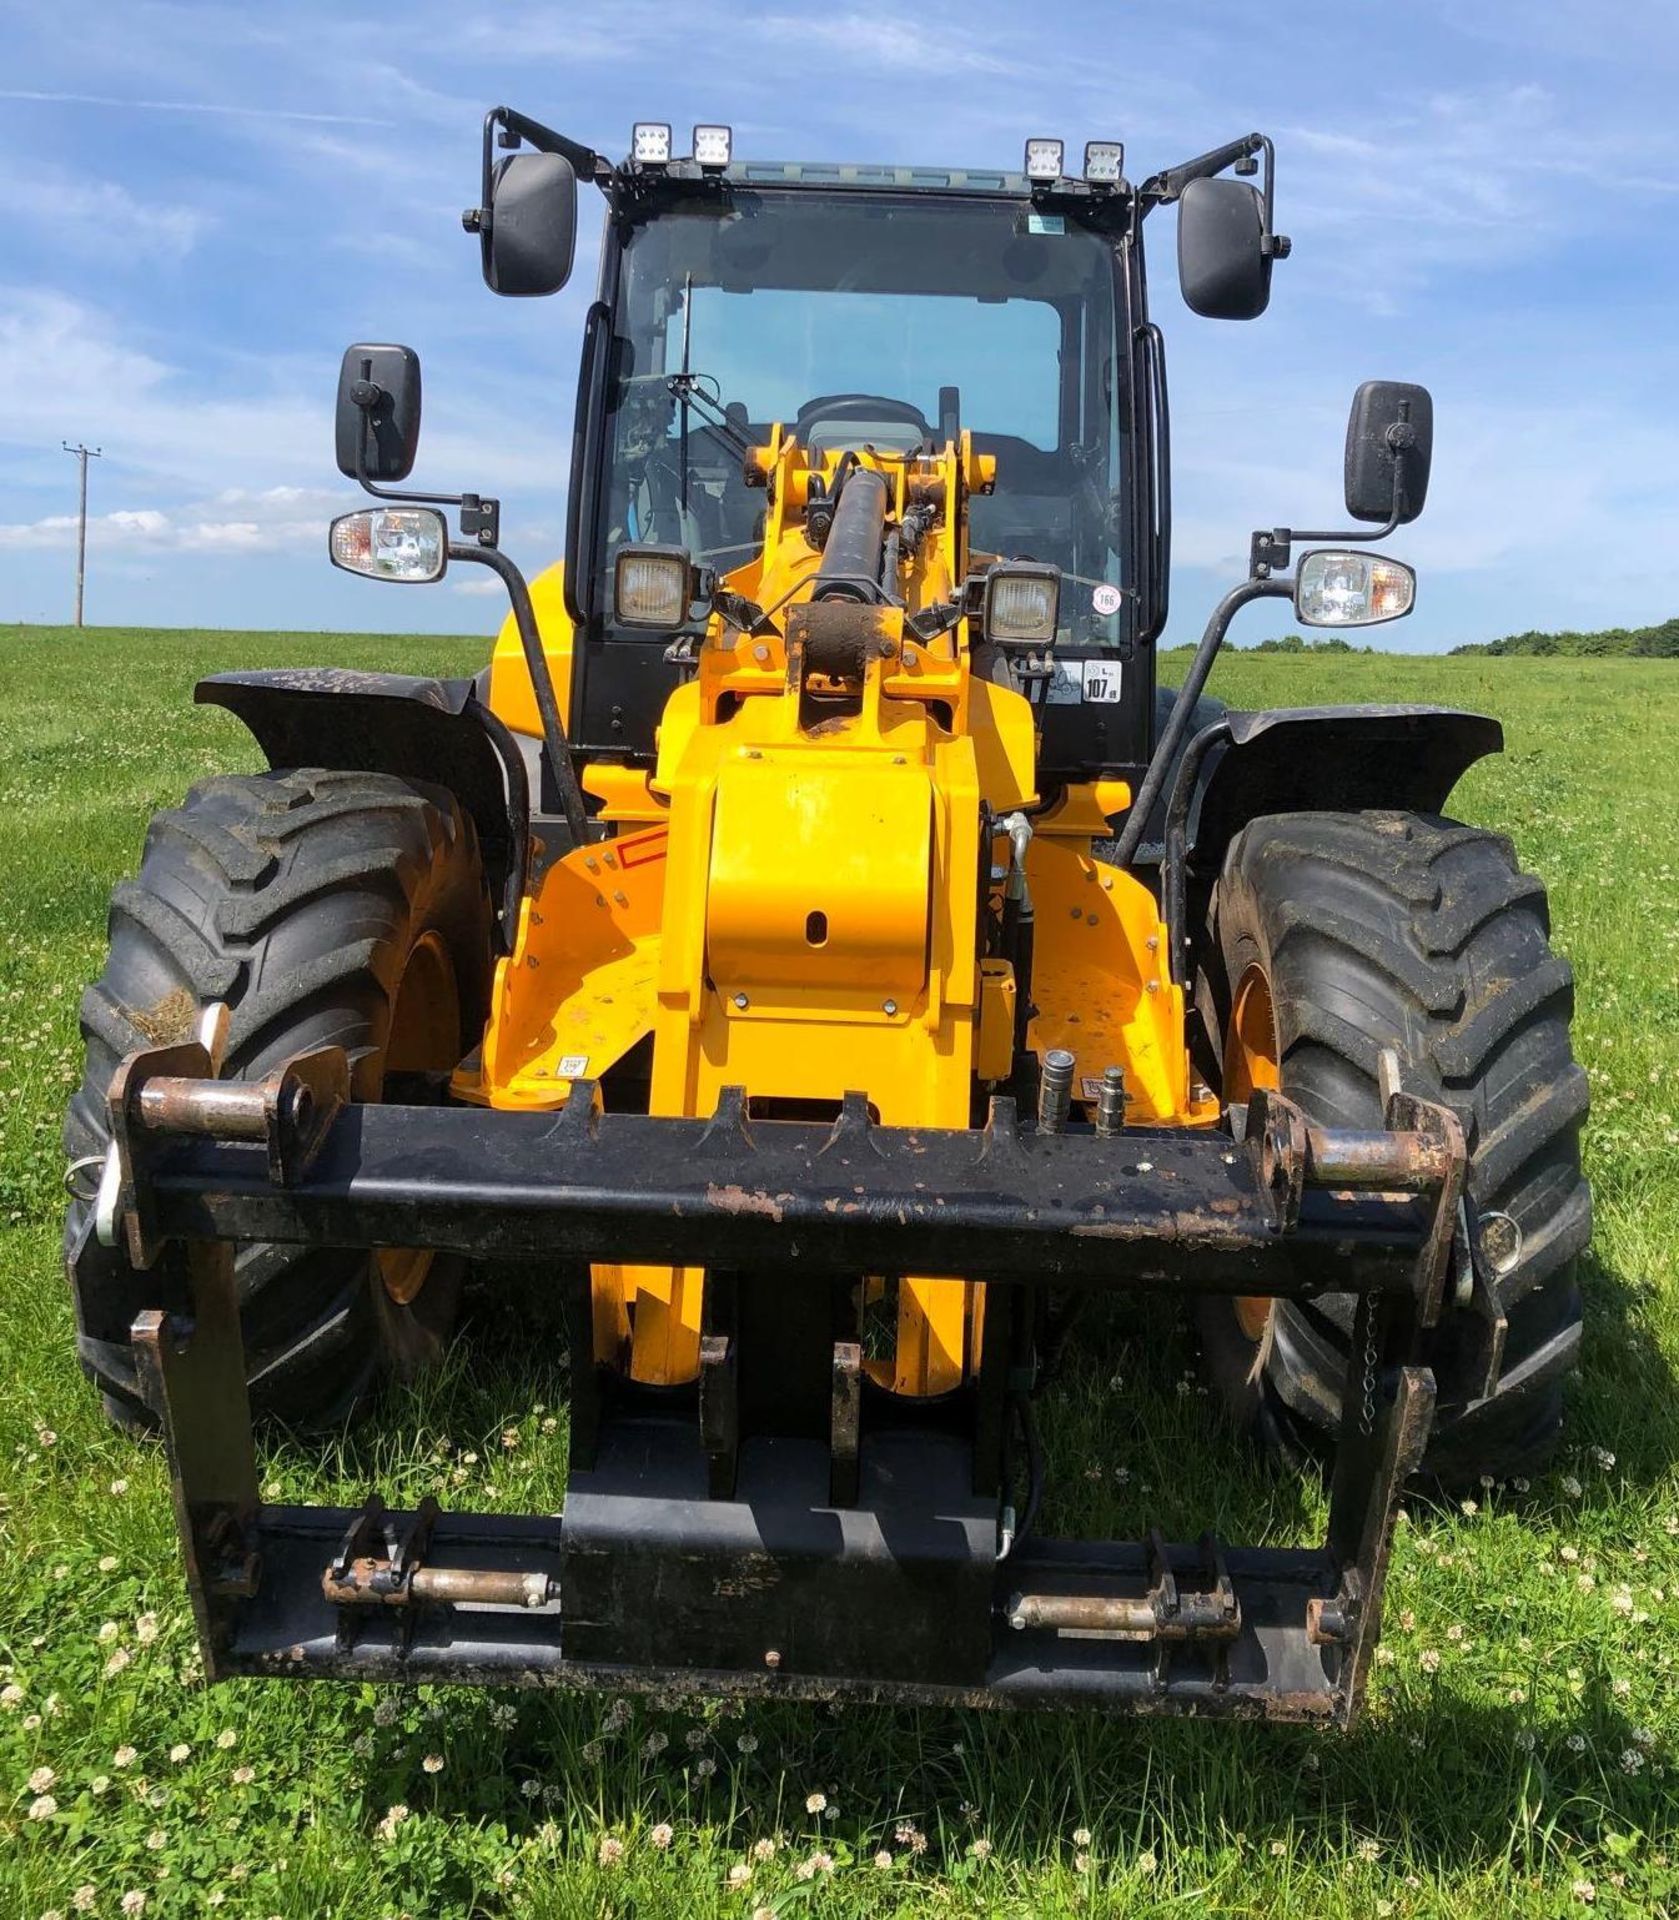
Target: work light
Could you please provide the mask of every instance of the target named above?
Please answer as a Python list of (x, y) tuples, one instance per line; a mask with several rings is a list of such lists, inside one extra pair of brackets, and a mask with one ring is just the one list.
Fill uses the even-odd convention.
[(1294, 595), (1296, 617), (1302, 624), (1323, 627), (1363, 627), (1407, 616), (1414, 604), (1415, 574), (1407, 565), (1378, 555), (1342, 550), (1319, 550), (1302, 555), (1297, 568)]
[(615, 561), (615, 612), (621, 625), (671, 630), (680, 627), (686, 619), (692, 591), (693, 569), (687, 550), (677, 546), (627, 545), (618, 549)]
[(352, 511), (333, 520), (329, 532), (329, 557), (334, 565), (367, 578), (405, 583), (427, 583), (441, 578), (447, 565), (448, 529), (443, 515), (433, 509), (420, 507), (384, 507)]
[(726, 125), (702, 125), (694, 125), (692, 136), (693, 159), (705, 170), (722, 170), (730, 164), (732, 151), (732, 129)]
[(1052, 184), (1062, 176), (1065, 143), (1058, 139), (1029, 138), (1025, 146), (1025, 172), (1030, 181), (1040, 184)]
[(635, 123), (632, 132), (632, 160), (639, 165), (650, 167), (664, 167), (670, 162), (672, 147), (672, 130), (668, 123)]
[(1117, 185), (1122, 176), (1124, 160), (1124, 144), (1114, 141), (1092, 141), (1086, 143), (1084, 151), (1084, 178), (1090, 186), (1110, 187)]
[(1057, 631), (1060, 573), (1053, 565), (1013, 562), (991, 567), (986, 577), (981, 626), (986, 638), (1000, 645), (1052, 645)]

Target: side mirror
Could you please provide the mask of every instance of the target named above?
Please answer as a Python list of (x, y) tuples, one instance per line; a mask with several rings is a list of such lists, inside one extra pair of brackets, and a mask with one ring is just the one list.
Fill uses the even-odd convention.
[(340, 472), (350, 479), (390, 485), (407, 479), (417, 454), (421, 415), (421, 382), (419, 357), (407, 346), (359, 344), (347, 349), (341, 367), (335, 415), (336, 460)]
[(1265, 248), (1263, 200), (1259, 192), (1238, 178), (1206, 177), (1189, 181), (1178, 200), (1178, 261), (1181, 292), (1191, 310), (1202, 317), (1242, 320), (1258, 317), (1268, 306), (1273, 256)]
[(561, 154), (525, 151), (500, 160), (491, 179), (489, 203), (479, 222), (483, 278), (492, 291), (512, 298), (551, 294), (566, 285), (573, 267), (576, 227), (576, 176), (572, 163)]
[(1345, 451), (1345, 505), (1350, 517), (1371, 523), (1410, 522), (1420, 514), (1426, 499), (1430, 475), (1432, 444), (1432, 399), (1427, 389), (1417, 384), (1368, 380), (1357, 389), (1351, 409)]

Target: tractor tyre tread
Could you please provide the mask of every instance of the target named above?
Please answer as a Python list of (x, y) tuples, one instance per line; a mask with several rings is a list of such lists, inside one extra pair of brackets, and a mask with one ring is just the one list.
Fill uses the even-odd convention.
[[(1227, 849), (1204, 952), (1212, 1001), (1226, 1013), (1243, 968), (1257, 959), (1270, 975), (1284, 1090), (1322, 1124), (1367, 1127), (1381, 1124), (1375, 1072), (1382, 1049), (1397, 1046), (1405, 1087), (1450, 1106), (1463, 1124), (1470, 1155), (1468, 1190), (1477, 1207), (1509, 1212), (1524, 1232), (1522, 1258), (1499, 1285), (1509, 1331), (1501, 1375), (1490, 1396), (1438, 1408), (1425, 1467), (1450, 1485), (1531, 1473), (1554, 1449), (1563, 1421), (1563, 1384), (1579, 1355), (1582, 1311), (1574, 1264), (1591, 1236), (1591, 1202), (1580, 1164), (1579, 1133), (1589, 1102), (1587, 1079), (1571, 1052), (1572, 970), (1549, 946), (1549, 916), (1543, 884), (1521, 871), (1506, 837), (1436, 816), (1402, 812), (1273, 814), (1248, 823)], [(1308, 1302), (1277, 1301), (1257, 1395), (1266, 1401), (1263, 1429), (1319, 1442), (1337, 1423), (1351, 1337), (1352, 1296), (1332, 1295)]]
[[(191, 1037), (203, 1004), (222, 999), (231, 1007), (225, 1077), (254, 1080), (305, 1047), (340, 1044), (350, 1053), (353, 1098), (380, 1097), (383, 1053), (403, 964), (421, 933), (435, 932), (454, 966), (465, 1049), (478, 1032), (489, 995), (490, 911), (473, 825), (449, 791), (380, 774), (307, 768), (206, 780), (150, 823), (139, 873), (112, 893), (107, 965), (81, 1001), (86, 1070), (67, 1111), (63, 1144), (72, 1158), (102, 1153), (109, 1138), (104, 1094), (120, 1058), (135, 1049)], [(438, 1261), (416, 1300), (403, 1307), (386, 1296), (366, 1254), (244, 1242), (234, 1258), (253, 1412), (300, 1429), (335, 1424), (359, 1408), (383, 1371), (409, 1372), (442, 1349), (459, 1295), (459, 1263)], [(92, 1244), (90, 1208), (73, 1201), (66, 1220), (66, 1256), (73, 1266), (81, 1364), (120, 1425), (149, 1427), (128, 1333), (141, 1307), (177, 1305), (162, 1274), (136, 1274), (120, 1251)]]

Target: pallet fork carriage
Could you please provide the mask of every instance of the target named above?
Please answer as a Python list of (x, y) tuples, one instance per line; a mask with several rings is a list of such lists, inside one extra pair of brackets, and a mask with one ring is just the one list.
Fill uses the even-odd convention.
[[(1155, 686), (1171, 537), (1164, 344), (1148, 315), (1144, 222), (1174, 207), (1185, 304), (1206, 319), (1257, 318), (1289, 242), (1275, 231), (1272, 142), (1253, 133), (1132, 185), (1117, 142), (1092, 141), (1077, 179), (1058, 140), (1030, 140), (1022, 172), (739, 162), (729, 129), (638, 126), (623, 163), (500, 107), (486, 119), (479, 203), (466, 217), (494, 293), (540, 298), (570, 276), (580, 184), (605, 196), (599, 287), (584, 328), (563, 562), (529, 581), (502, 551), (496, 500), (407, 489), (420, 426), (419, 356), (398, 344), (352, 345), (339, 373), (337, 464), (376, 501), (333, 521), (332, 562), (367, 578), (420, 585), (482, 563), (507, 587), (511, 611), (482, 674), (449, 682), (321, 668), (215, 675), (196, 690), (249, 727), (269, 769), (208, 780), (152, 822), (139, 875), (112, 895), (110, 959), (82, 1003), (88, 1065), (65, 1122), (78, 1354), (116, 1420), (161, 1431), (208, 1673), (633, 1687), (1351, 1722), (1376, 1644), (1398, 1497), (1411, 1474), (1528, 1473), (1554, 1440), (1580, 1325), (1571, 1265), (1589, 1230), (1566, 964), (1550, 952), (1543, 891), (1503, 839), (1444, 817), (1456, 780), (1502, 739), (1489, 717), (1415, 705), (1232, 712), (1204, 692), (1232, 619), (1252, 602), (1289, 599), (1299, 625), (1362, 629), (1411, 610), (1412, 570), (1366, 548), (1423, 508), (1433, 407), (1420, 386), (1366, 381), (1348, 418), (1345, 533), (1260, 529), (1174, 691)], [(1193, 1315), (1207, 1374), (1238, 1433), (1334, 1460), (1320, 1545), (1049, 1538), (1035, 1398), (1070, 1345), (1102, 1336), (1090, 1296), (1147, 1293)], [(468, 1278), (518, 1291), (569, 1412), (566, 1500), (557, 1516), (273, 1505), (260, 1499), (254, 1428), (333, 1428), (445, 1350)]]
[[(585, 1082), (557, 1116), (351, 1103), (343, 1053), (325, 1048), (240, 1088), (212, 1077), (208, 1050), (194, 1042), (131, 1056), (110, 1094), (118, 1180), (106, 1213), (137, 1266), (184, 1259), (192, 1310), (143, 1313), (133, 1332), (162, 1427), (206, 1672), (534, 1683), (729, 1685), (785, 1695), (1040, 1706), (1103, 1703), (1142, 1711), (1348, 1722), (1357, 1711), (1377, 1634), (1396, 1503), (1427, 1442), (1435, 1382), (1414, 1349), (1462, 1277), (1464, 1144), (1451, 1110), (1389, 1088), (1385, 1132), (1323, 1129), (1273, 1092), (1198, 1134), (1029, 1131), (1000, 1098), (983, 1133), (876, 1127), (857, 1098), (833, 1126), (750, 1120), (733, 1092), (706, 1123), (597, 1113)], [(858, 1344), (831, 1342), (821, 1439), (743, 1435), (741, 1412), (786, 1355), (752, 1351), (720, 1300), (694, 1401), (681, 1415), (617, 1405), (607, 1370), (574, 1366), (572, 1464), (565, 1511), (554, 1519), (445, 1512), (430, 1500), (414, 1513), (269, 1505), (259, 1498), (233, 1278), (235, 1239), (377, 1245), (397, 1226), (431, 1245), (551, 1259), (552, 1281), (588, 1352), (590, 1255), (692, 1260), (719, 1274), (773, 1263), (776, 1294), (824, 1293), (886, 1259), (929, 1265), (952, 1255), (995, 1287), (967, 1431), (860, 1415)], [(1028, 1320), (1013, 1305), (1047, 1275), (1068, 1288), (1358, 1293), (1362, 1377), (1347, 1400), (1322, 1547), (1030, 1540), (1000, 1558), (994, 1521), (1010, 1392), (1033, 1368)], [(635, 1604), (657, 1569), (659, 1612)]]

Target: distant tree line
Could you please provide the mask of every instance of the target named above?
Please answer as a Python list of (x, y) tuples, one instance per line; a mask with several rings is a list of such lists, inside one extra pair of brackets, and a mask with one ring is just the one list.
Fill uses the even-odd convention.
[(1657, 625), (1638, 629), (1619, 628), (1589, 632), (1564, 631), (1554, 632), (1529, 631), (1485, 642), (1460, 645), (1450, 650), (1454, 655), (1679, 658), (1679, 616)]

